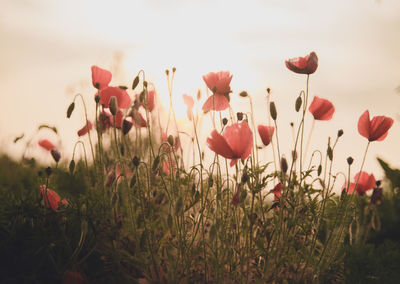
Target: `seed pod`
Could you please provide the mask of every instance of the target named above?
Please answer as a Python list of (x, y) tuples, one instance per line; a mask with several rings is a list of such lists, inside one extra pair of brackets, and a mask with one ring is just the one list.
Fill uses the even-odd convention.
[(243, 91), (239, 93), (239, 96), (243, 97), (247, 97), (248, 95), (249, 94), (245, 91)]
[(140, 158), (136, 156), (134, 156), (134, 158), (132, 160), (134, 166), (137, 167), (138, 167), (140, 162)]
[(228, 119), (227, 118), (223, 118), (222, 123), (224, 124), (222, 125), (227, 125), (228, 121)]
[(243, 119), (243, 113), (241, 112), (237, 112), (237, 117), (238, 121), (244, 120)]
[(348, 165), (351, 165), (353, 162), (354, 161), (352, 157), (348, 157), (347, 160)]
[(139, 83), (139, 76), (136, 76), (133, 81), (132, 86), (132, 90), (134, 90), (137, 86)]
[(75, 104), (73, 101), (69, 106), (67, 110), (67, 118), (71, 118), (70, 117), (74, 109), (75, 105)]
[(169, 135), (167, 139), (167, 141), (171, 146), (172, 148), (174, 145), (174, 137), (171, 135)]
[(302, 100), (301, 96), (298, 96), (295, 103), (295, 108), (296, 112), (299, 112), (300, 108), (302, 104)]
[(338, 132), (337, 137), (341, 137), (343, 134), (344, 132), (341, 128)]
[(270, 102), (270, 114), (273, 120), (276, 120), (277, 118), (277, 112), (276, 107), (274, 102)]

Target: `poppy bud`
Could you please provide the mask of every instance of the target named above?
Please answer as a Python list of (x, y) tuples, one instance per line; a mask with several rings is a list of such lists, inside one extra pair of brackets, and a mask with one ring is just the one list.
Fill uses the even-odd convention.
[(274, 102), (270, 102), (270, 114), (273, 120), (276, 120), (277, 118), (277, 111), (275, 105), (275, 103)]
[(248, 180), (247, 168), (245, 166), (245, 168), (242, 175), (241, 179), (241, 183), (243, 184), (247, 182)]
[(130, 183), (130, 188), (133, 188), (136, 183), (136, 175), (134, 175), (131, 180)]
[(118, 108), (117, 100), (115, 96), (112, 96), (110, 100), (109, 107), (111, 114), (115, 116), (117, 112)]
[(58, 163), (61, 157), (61, 156), (60, 152), (56, 149), (52, 149), (51, 152), (51, 154), (56, 163)]
[(173, 73), (177, 72), (176, 71), (176, 67), (173, 67), (172, 70)]
[(123, 135), (126, 135), (131, 129), (133, 125), (133, 123), (125, 119), (123, 121), (122, 127), (122, 131)]
[(337, 137), (341, 137), (343, 134), (344, 132), (341, 128), (338, 132)]
[(269, 95), (271, 93), (271, 89), (268, 87), (266, 90)]
[(70, 117), (74, 109), (75, 105), (75, 104), (73, 101), (69, 106), (67, 110), (67, 118), (71, 118)]
[(73, 174), (75, 167), (75, 161), (72, 159), (69, 165), (69, 169), (71, 176)]
[(285, 157), (282, 157), (281, 160), (281, 164), (280, 162), (281, 166), (281, 171), (284, 173), (286, 173), (288, 169), (288, 166), (287, 161)]
[(171, 146), (172, 148), (174, 145), (174, 139), (172, 135), (169, 135), (167, 139), (167, 141)]
[(241, 112), (237, 112), (237, 117), (238, 121), (244, 120), (243, 119), (243, 113)]
[(133, 81), (132, 86), (132, 90), (134, 90), (137, 86), (139, 83), (139, 76), (136, 76)]
[(158, 167), (160, 161), (160, 157), (159, 156), (155, 157), (155, 158), (153, 162), (153, 166), (152, 167), (153, 171), (156, 171)]
[(45, 170), (46, 175), (49, 176), (52, 174), (52, 168), (51, 167), (47, 167)]
[(227, 118), (223, 118), (222, 123), (224, 124), (222, 125), (227, 125), (228, 121), (228, 119)]
[(321, 163), (318, 167), (317, 172), (317, 173), (319, 177), (322, 171), (322, 167)]
[(377, 180), (376, 183), (376, 187), (379, 187), (381, 184), (381, 180)]
[(169, 70), (167, 69), (166, 68), (165, 72), (168, 77), (169, 74)]
[(348, 165), (351, 165), (353, 162), (354, 161), (352, 157), (348, 157), (347, 160)]
[(97, 95), (96, 94), (95, 99), (96, 104), (98, 104), (99, 103), (101, 98), (99, 97), (101, 96)]
[(145, 91), (144, 89), (140, 94), (139, 99), (140, 103), (143, 103), (145, 99), (145, 94), (146, 96)]
[(140, 158), (136, 156), (135, 155), (132, 161), (133, 165), (136, 167), (138, 167), (140, 162)]
[(333, 151), (330, 145), (328, 145), (327, 152), (328, 157), (331, 162), (333, 158)]
[(245, 91), (243, 91), (239, 93), (239, 96), (243, 97), (247, 97), (248, 95), (249, 94)]
[(128, 89), (128, 87), (124, 86), (118, 86), (121, 90), (125, 90), (124, 91)]
[(144, 80), (143, 85), (146, 89), (148, 85), (148, 83), (149, 82), (145, 81)]
[(290, 122), (290, 126), (293, 127), (294, 127), (294, 123), (292, 122)]
[(301, 96), (298, 96), (295, 103), (295, 109), (297, 113), (299, 111), (302, 104), (302, 100)]

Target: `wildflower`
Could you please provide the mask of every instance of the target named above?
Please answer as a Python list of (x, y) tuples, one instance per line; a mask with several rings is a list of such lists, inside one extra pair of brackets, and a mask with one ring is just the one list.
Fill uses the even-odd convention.
[(111, 72), (107, 70), (103, 69), (100, 68), (96, 66), (92, 66), (91, 68), (92, 74), (92, 83), (94, 87), (100, 90), (101, 90), (107, 87), (111, 80), (112, 76)]
[(194, 104), (194, 101), (192, 97), (188, 95), (184, 94), (183, 95), (183, 100), (187, 107), (187, 111), (186, 111), (188, 119), (191, 120), (193, 119), (193, 112), (192, 112)]
[(118, 110), (115, 116), (115, 127), (119, 129), (122, 128), (123, 118), (123, 114), (121, 110)]
[(380, 187), (375, 187), (373, 190), (373, 192), (371, 198), (370, 203), (374, 205), (378, 205), (381, 204), (382, 194), (382, 190), (384, 190)]
[(38, 141), (39, 146), (40, 146), (48, 151), (50, 151), (55, 148), (54, 144), (47, 139), (42, 139)]
[(358, 129), (359, 133), (370, 141), (370, 142), (375, 141), (381, 141), (385, 139), (388, 133), (388, 131), (394, 123), (393, 119), (385, 116), (375, 116), (370, 120), (369, 112), (370, 111), (366, 110), (359, 119), (358, 124)]
[(236, 163), (237, 159), (246, 159), (251, 153), (253, 145), (253, 135), (246, 121), (241, 121), (243, 122), (233, 124), (226, 127), (222, 135), (215, 130), (212, 130), (211, 137), (207, 138), (207, 143), (210, 149), (216, 153), (228, 159), (232, 160), (230, 164), (232, 166)]
[(285, 61), (286, 67), (290, 70), (296, 73), (303, 74), (313, 74), (316, 70), (318, 66), (318, 58), (315, 52), (311, 52), (310, 54), (305, 57), (299, 57), (290, 59)]
[(124, 90), (118, 87), (112, 87), (108, 86), (110, 87), (106, 87), (100, 91), (100, 104), (101, 104), (106, 108), (110, 107), (109, 106), (110, 100), (112, 96), (116, 96), (117, 104), (120, 109), (125, 109), (129, 107), (131, 103), (131, 99), (127, 92)]
[[(351, 194), (355, 191), (360, 195), (364, 195), (367, 191), (373, 189), (375, 186), (376, 182), (375, 178), (373, 174), (369, 174), (365, 172), (360, 172), (362, 173), (357, 173), (354, 177), (354, 182), (349, 184), (347, 193)], [(345, 185), (343, 189), (344, 190), (345, 190), (347, 186)], [(356, 188), (356, 183), (358, 179), (358, 183)]]
[(93, 126), (91, 122), (89, 121), (87, 121), (87, 125), (86, 123), (80, 130), (79, 129), (77, 133), (79, 137), (80, 137), (86, 134), (91, 130), (92, 130)]
[(274, 200), (277, 201), (280, 199), (281, 195), (282, 188), (282, 184), (280, 183), (278, 183), (270, 192), (274, 194)]
[[(47, 208), (51, 208), (53, 211), (57, 211), (59, 204), (61, 200), (60, 196), (54, 191), (50, 189), (46, 189), (46, 185), (41, 185), (40, 187), (40, 191), (43, 198), (45, 204)], [(63, 205), (69, 203), (65, 200), (62, 201)]]
[(309, 110), (313, 116), (315, 120), (322, 120), (326, 121), (331, 119), (334, 113), (335, 109), (333, 105), (329, 100), (321, 98), (315, 96), (312, 102), (309, 107)]
[(62, 284), (83, 284), (84, 282), (84, 280), (81, 274), (77, 272), (68, 270), (64, 273), (62, 280)]
[(205, 113), (211, 110), (221, 111), (227, 109), (229, 106), (229, 93), (231, 92), (230, 87), (230, 83), (232, 79), (232, 75), (227, 71), (221, 71), (217, 73), (211, 72), (203, 76), (203, 80), (204, 80), (207, 86), (213, 93), (213, 95), (209, 97), (203, 105), (202, 109)]
[(272, 137), (274, 133), (274, 127), (272, 126), (258, 125), (258, 131), (262, 141), (265, 146), (268, 146), (270, 143), (272, 139)]

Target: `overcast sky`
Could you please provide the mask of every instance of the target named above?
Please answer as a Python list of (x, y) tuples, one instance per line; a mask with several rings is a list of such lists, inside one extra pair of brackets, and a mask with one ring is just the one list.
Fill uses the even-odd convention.
[[(246, 101), (236, 96), (241, 90), (248, 90), (254, 99), (256, 123), (266, 123), (265, 89), (270, 86), (279, 111), (280, 139), (284, 153), (289, 157), (291, 141), (290, 121), (299, 121), (293, 110), (294, 101), (300, 90), (305, 88), (305, 76), (293, 73), (286, 69), (284, 62), (288, 58), (306, 55), (314, 50), (319, 58), (319, 68), (311, 78), (310, 99), (315, 95), (332, 100), (337, 110), (331, 122), (316, 122), (311, 148), (324, 150), (328, 136), (335, 136), (338, 129), (344, 129), (345, 135), (338, 146), (337, 167), (345, 170), (345, 157), (354, 156), (356, 168), (360, 165), (366, 140), (357, 133), (357, 119), (368, 108), (373, 115), (386, 115), (396, 119), (386, 141), (372, 143), (365, 170), (382, 175), (374, 157), (378, 155), (400, 168), (400, 131), (396, 117), (400, 109), (400, 97), (396, 90), (400, 83), (400, 0), (315, 1), (210, 1), (159, 0), (141, 1), (104, 1), (0, 0), (0, 96), (3, 107), (0, 113), (0, 138), (4, 150), (17, 158), (21, 153), (23, 145), (12, 145), (12, 139), (24, 133), (29, 137), (42, 122), (57, 126), (61, 136), (59, 145), (65, 156), (71, 156), (73, 144), (77, 139), (76, 131), (84, 124), (80, 105), (70, 121), (65, 118), (65, 112), (75, 93), (82, 92), (92, 110), (94, 90), (91, 86), (90, 65), (96, 65), (113, 71), (113, 85), (130, 85), (137, 72), (144, 68), (148, 80), (154, 83), (163, 102), (167, 103), (165, 68), (178, 67), (174, 84), (174, 102), (179, 116), (183, 119), (185, 111), (181, 98), (183, 93), (195, 95), (197, 89), (206, 90), (201, 76), (212, 71), (228, 70), (233, 74), (232, 87), (232, 105), (235, 111), (248, 111)], [(205, 136), (210, 130), (204, 129)]]

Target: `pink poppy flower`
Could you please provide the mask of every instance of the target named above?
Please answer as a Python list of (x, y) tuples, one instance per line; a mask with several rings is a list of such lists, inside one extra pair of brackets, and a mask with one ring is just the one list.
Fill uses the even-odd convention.
[(262, 141), (265, 146), (268, 146), (270, 143), (272, 139), (272, 137), (274, 133), (274, 127), (272, 126), (258, 125), (258, 131)]
[(117, 104), (119, 109), (124, 109), (128, 108), (131, 104), (131, 99), (127, 92), (124, 90), (118, 87), (106, 87), (100, 91), (100, 104), (102, 104), (105, 108), (109, 108), (109, 103), (112, 96), (115, 96), (117, 100)]
[(213, 93), (213, 95), (209, 97), (203, 105), (202, 109), (205, 113), (211, 110), (221, 111), (227, 109), (229, 106), (230, 83), (232, 79), (232, 75), (227, 71), (221, 71), (217, 73), (211, 72), (203, 76), (203, 80), (204, 80), (207, 86)]
[(77, 272), (68, 270), (64, 273), (62, 280), (62, 284), (83, 284), (84, 282), (84, 280), (81, 274)]
[(53, 190), (49, 189), (46, 190), (46, 186), (45, 185), (41, 185), (40, 187), (40, 191), (43, 198), (45, 204), (47, 208), (51, 208), (53, 211), (57, 211), (59, 204), (61, 200), (60, 196), (55, 192)]
[(115, 124), (116, 128), (120, 129), (122, 128), (123, 118), (123, 114), (121, 110), (118, 110), (115, 116)]
[(92, 74), (92, 83), (94, 87), (100, 90), (105, 89), (103, 88), (107, 87), (111, 80), (112, 76), (111, 72), (107, 70), (103, 69), (100, 68), (96, 66), (92, 66), (91, 68)]
[(326, 121), (331, 119), (334, 113), (335, 109), (333, 105), (329, 100), (321, 98), (315, 96), (312, 102), (309, 107), (309, 110), (313, 116), (315, 120), (322, 120)]
[(183, 95), (183, 100), (187, 107), (187, 116), (189, 120), (192, 120), (193, 118), (193, 110), (192, 112), (194, 105), (194, 100), (191, 96), (184, 94)]
[(91, 122), (89, 120), (86, 126), (86, 123), (80, 130), (79, 129), (77, 133), (79, 137), (80, 137), (86, 134), (91, 130), (92, 130), (93, 126)]
[[(377, 183), (373, 174), (369, 174), (365, 172), (360, 172), (362, 173), (357, 173), (354, 177), (354, 182), (349, 184), (348, 193), (351, 194), (355, 191), (360, 195), (364, 195), (367, 191), (373, 189)], [(358, 179), (358, 178), (360, 174), (360, 177), (356, 189), (355, 186)], [(342, 190), (346, 190), (347, 186), (345, 185)]]
[(370, 141), (370, 142), (375, 141), (381, 141), (385, 139), (388, 133), (388, 131), (394, 123), (394, 119), (384, 116), (375, 116), (370, 120), (369, 112), (370, 111), (366, 110), (359, 119), (358, 124), (358, 129), (359, 133)]
[(42, 139), (38, 141), (39, 146), (40, 146), (45, 149), (45, 150), (50, 151), (55, 148), (55, 147), (52, 142), (51, 142), (47, 139)]
[(212, 130), (211, 137), (207, 138), (207, 143), (210, 149), (216, 153), (228, 159), (232, 160), (229, 166), (232, 166), (236, 163), (237, 159), (246, 159), (251, 153), (253, 145), (253, 135), (246, 121), (241, 121), (243, 122), (233, 124), (226, 127), (222, 135), (215, 130)]
[(286, 67), (290, 70), (296, 73), (303, 74), (313, 74), (316, 70), (318, 66), (318, 58), (315, 52), (311, 52), (310, 54), (305, 57), (299, 57), (290, 59), (285, 61)]

